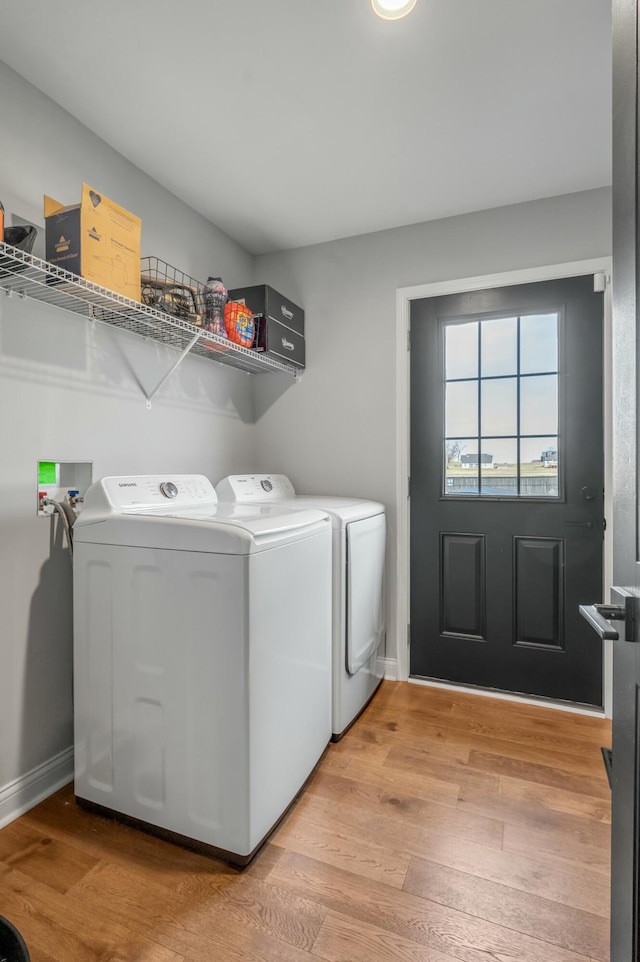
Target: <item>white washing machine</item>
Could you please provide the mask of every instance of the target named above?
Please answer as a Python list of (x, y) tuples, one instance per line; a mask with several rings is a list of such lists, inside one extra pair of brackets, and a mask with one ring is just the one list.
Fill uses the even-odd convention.
[(333, 537), (332, 644), (333, 653), (332, 676), (332, 740), (337, 741), (373, 697), (382, 679), (379, 658), (385, 635), (384, 606), (384, 575), (386, 532), (385, 508), (381, 503), (350, 498), (297, 495), (289, 479), (285, 475), (270, 474), (231, 475), (218, 483), (215, 490), (221, 502), (253, 504), (258, 502), (292, 508), (319, 509), (328, 513), (332, 520)]
[(241, 865), (248, 862), (299, 792), (325, 750), (331, 735), (331, 524), (327, 515), (317, 510), (288, 510), (282, 505), (219, 505), (212, 484), (202, 476), (106, 478), (90, 487), (74, 530), (74, 621), (75, 791), (77, 800), (193, 847), (204, 848)]

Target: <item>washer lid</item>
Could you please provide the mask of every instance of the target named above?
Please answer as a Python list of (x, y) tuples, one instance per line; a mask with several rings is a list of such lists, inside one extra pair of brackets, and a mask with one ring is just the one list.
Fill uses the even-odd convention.
[[(172, 481), (178, 489), (178, 496), (170, 490), (166, 501), (161, 504), (156, 494), (158, 487), (157, 475), (141, 478), (105, 479), (90, 488), (85, 501), (85, 507), (74, 526), (74, 542), (145, 547), (242, 555), (251, 554), (328, 531), (330, 523), (327, 514), (316, 510), (288, 509), (281, 505), (218, 504), (210, 482), (203, 478), (201, 486), (185, 484), (187, 478), (179, 476)], [(182, 507), (178, 498), (182, 495)]]
[(94, 483), (85, 494), (83, 509), (77, 523), (84, 524), (94, 518), (114, 514), (124, 514), (142, 509), (156, 508), (160, 511), (173, 511), (178, 507), (216, 504), (218, 499), (212, 484), (206, 477), (199, 475), (146, 475), (140, 476), (106, 477)]

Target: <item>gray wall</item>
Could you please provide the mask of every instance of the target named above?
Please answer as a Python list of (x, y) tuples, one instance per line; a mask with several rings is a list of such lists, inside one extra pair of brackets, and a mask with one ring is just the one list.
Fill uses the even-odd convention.
[[(277, 380), (262, 379), (256, 386), (258, 423), (257, 460), (261, 470), (289, 474), (299, 491), (369, 497), (386, 503), (389, 518), (388, 589), (388, 625), (391, 633), (395, 624), (396, 452), (396, 289), (408, 286), (611, 255), (611, 196), (607, 188), (506, 207), (259, 257), (256, 278), (269, 283), (306, 307), (308, 369), (292, 388)], [(396, 658), (396, 639), (388, 636), (387, 656)]]
[[(36, 518), (36, 465), (37, 459), (92, 460), (94, 479), (108, 474), (147, 472), (200, 472), (215, 480), (228, 473), (253, 469), (253, 401), (251, 377), (198, 358), (188, 359), (147, 411), (142, 389), (151, 390), (177, 355), (160, 347), (42, 305), (0, 295), (0, 749), (0, 789), (72, 745), (72, 658), (70, 561), (53, 522)], [(0, 195), (10, 222), (17, 216), (42, 225), (42, 196), (45, 192), (64, 203), (78, 203), (83, 180), (141, 217), (143, 224), (142, 253), (159, 256), (197, 278), (219, 273), (230, 286), (252, 282), (254, 259), (208, 222), (163, 189), (0, 62)]]

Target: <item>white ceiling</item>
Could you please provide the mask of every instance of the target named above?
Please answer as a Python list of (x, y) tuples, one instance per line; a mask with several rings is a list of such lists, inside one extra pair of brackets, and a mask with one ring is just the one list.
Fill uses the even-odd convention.
[(385, 22), (372, 15), (369, 0), (67, 0), (0, 0), (0, 57), (125, 156), (255, 254), (284, 249), (491, 207), (605, 185), (611, 182), (610, 138), (611, 114), (610, 0), (421, 0), (405, 21)]

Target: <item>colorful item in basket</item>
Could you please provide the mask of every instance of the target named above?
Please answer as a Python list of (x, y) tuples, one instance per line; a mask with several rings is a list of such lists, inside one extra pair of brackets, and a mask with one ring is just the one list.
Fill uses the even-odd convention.
[(229, 340), (246, 348), (252, 347), (255, 334), (255, 326), (253, 314), (246, 304), (238, 301), (227, 301), (224, 310), (224, 322), (227, 335)]
[(209, 277), (202, 291), (205, 311), (204, 328), (212, 333), (224, 338), (228, 338), (224, 323), (224, 308), (228, 298), (227, 290), (220, 277)]

